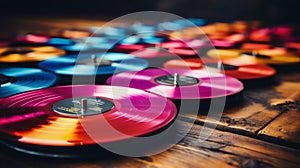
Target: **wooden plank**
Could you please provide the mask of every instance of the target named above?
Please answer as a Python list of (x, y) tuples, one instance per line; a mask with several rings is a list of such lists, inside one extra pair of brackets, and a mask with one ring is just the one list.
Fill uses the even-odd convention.
[[(282, 98), (280, 99), (271, 100), (271, 101), (275, 107), (280, 109), (284, 112), (258, 133), (258, 138), (266, 140), (284, 145), (300, 148), (300, 115), (299, 111), (300, 107), (299, 105), (300, 95), (299, 86), (300, 88), (300, 82), (284, 82), (275, 89), (281, 94)], [(277, 104), (273, 102), (281, 102), (286, 102), (287, 103)]]
[[(243, 94), (243, 101), (239, 103), (240, 105), (226, 107), (219, 122), (214, 119), (208, 118), (206, 114), (203, 115), (201, 114), (197, 116), (193, 115), (187, 115), (186, 117), (192, 120), (192, 119), (197, 118), (196, 122), (203, 125), (205, 121), (208, 125), (213, 125), (217, 124), (217, 129), (254, 137), (256, 136), (258, 132), (266, 126), (282, 113), (288, 110), (285, 106), (287, 104), (299, 101), (300, 99), (299, 82), (294, 81), (299, 79), (292, 76), (287, 76), (284, 74), (279, 75), (279, 79), (291, 80), (293, 82), (276, 82), (274, 86), (271, 85), (266, 87), (254, 87), (246, 88)], [(299, 75), (298, 71), (297, 73), (293, 73), (293, 75)], [(278, 106), (274, 106), (274, 104), (278, 104)], [(295, 135), (290, 134), (291, 137)]]
[(191, 119), (197, 118), (196, 122), (203, 126), (205, 121), (208, 125), (212, 125), (217, 124), (217, 129), (231, 132), (245, 135), (255, 137), (257, 132), (270, 122), (273, 118), (277, 117), (280, 113), (280, 111), (269, 108), (265, 105), (254, 100), (244, 95), (244, 99), (242, 103), (238, 106), (234, 107), (226, 107), (219, 122), (215, 119), (209, 118), (205, 115), (197, 115), (199, 116), (191, 115), (186, 115), (186, 117)]
[(194, 127), (185, 139), (169, 150), (160, 154), (142, 159), (145, 163), (158, 166), (157, 167), (175, 167), (296, 167), (299, 163), (298, 156), (300, 151), (293, 149), (276, 145), (248, 137), (238, 135), (226, 132), (217, 131), (215, 130), (211, 136), (205, 141), (200, 141), (199, 133), (203, 127), (196, 125)]
[(273, 121), (267, 126), (258, 133), (258, 138), (280, 144), (293, 147), (300, 148), (300, 114), (298, 110), (294, 109), (295, 110), (290, 110), (284, 113), (277, 118)]

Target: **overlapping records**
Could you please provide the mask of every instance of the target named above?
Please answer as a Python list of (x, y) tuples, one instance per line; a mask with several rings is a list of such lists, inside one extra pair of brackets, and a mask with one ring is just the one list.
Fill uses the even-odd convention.
[(65, 54), (65, 50), (61, 50), (51, 46), (42, 46), (40, 47), (12, 47), (0, 48), (0, 62), (11, 63), (27, 62), (42, 61), (51, 58), (63, 55)]
[(140, 58), (136, 58), (133, 56), (128, 54), (116, 53), (109, 52), (107, 53), (87, 54), (75, 55), (68, 55), (55, 58), (44, 61), (39, 64), (40, 68), (62, 75), (103, 75), (116, 73), (125, 71), (138, 70), (142, 70), (148, 66), (148, 62), (145, 60)]
[(107, 83), (116, 86), (125, 86), (145, 90), (154, 93), (159, 94), (168, 98), (175, 99), (209, 99), (229, 96), (241, 92), (243, 89), (243, 84), (236, 79), (231, 77), (225, 76), (219, 73), (208, 72), (204, 70), (193, 71), (189, 70), (167, 69), (147, 69), (140, 71), (135, 71), (125, 72), (113, 75), (112, 77), (108, 79)]
[[(144, 135), (160, 129), (169, 124), (176, 117), (176, 109), (174, 104), (169, 100), (160, 96), (132, 88), (116, 87), (100, 85), (76, 85), (72, 86), (61, 86), (33, 91), (9, 97), (1, 100), (0, 107), (1, 112), (0, 117), (0, 127), (1, 137), (8, 145), (13, 144), (17, 144), (19, 150), (24, 149), (25, 152), (54, 157), (60, 156), (65, 157), (72, 157), (79, 154), (76, 147), (94, 145), (95, 148), (99, 144), (124, 140), (128, 138)], [(98, 138), (91, 138), (85, 130), (90, 128), (94, 128)], [(69, 153), (61, 153), (60, 147), (64, 147)], [(81, 156), (88, 155), (90, 151), (85, 151)], [(74, 90), (78, 91), (74, 96)], [(132, 104), (134, 104), (134, 110), (132, 110)], [(119, 134), (115, 134), (116, 129)]]
[(189, 59), (176, 59), (168, 61), (164, 64), (165, 69), (166, 68), (188, 69), (205, 69), (226, 74), (226, 75), (234, 77), (243, 80), (260, 79), (270, 77), (274, 75), (275, 75), (276, 71), (275, 69), (266, 65), (260, 64), (252, 64), (251, 62), (247, 62), (241, 63), (241, 62), (230, 59), (228, 59), (221, 61), (217, 59), (209, 58), (191, 58)]
[[(0, 68), (0, 142), (8, 147), (25, 153), (48, 157), (70, 158), (79, 157), (90, 157), (99, 148), (98, 144), (103, 144), (124, 141), (134, 137), (145, 136), (156, 133), (172, 124), (183, 106), (176, 104), (180, 102), (204, 101), (209, 102), (226, 98), (226, 104), (230, 98), (242, 96), (245, 82), (273, 77), (279, 68), (273, 65), (287, 66), (300, 64), (300, 37), (290, 26), (263, 27), (261, 22), (241, 21), (211, 23), (199, 18), (193, 18), (188, 20), (179, 19), (175, 20), (167, 20), (156, 25), (140, 23), (102, 27), (89, 27), (82, 29), (73, 28), (39, 33), (31, 33), (23, 34), (6, 41), (1, 38), (0, 45), (0, 66), (9, 68)], [(100, 77), (109, 85), (98, 85), (99, 80), (92, 85), (64, 85), (72, 83), (74, 75), (84, 84), (89, 77)], [(197, 114), (203, 108), (202, 103)], [(92, 133), (86, 130), (93, 129)], [(191, 109), (187, 106), (186, 111)]]

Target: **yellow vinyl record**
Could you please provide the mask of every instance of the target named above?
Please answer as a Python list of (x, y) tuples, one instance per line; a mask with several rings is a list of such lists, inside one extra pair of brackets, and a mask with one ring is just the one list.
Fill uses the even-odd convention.
[(66, 51), (62, 50), (61, 50), (51, 46), (43, 46), (41, 47), (12, 47), (0, 48), (0, 62), (12, 63), (23, 62), (28, 62), (41, 61), (58, 56), (64, 55)]
[(289, 64), (300, 63), (300, 57), (297, 55), (293, 53), (289, 52), (284, 49), (280, 48), (275, 48), (271, 49), (261, 49), (257, 50), (239, 49), (217, 49), (209, 50), (207, 53), (208, 56), (214, 58), (219, 58), (223, 60), (228, 59), (235, 59), (236, 57), (237, 61), (243, 60), (241, 61), (243, 62), (249, 62), (257, 64), (269, 64), (280, 65)]

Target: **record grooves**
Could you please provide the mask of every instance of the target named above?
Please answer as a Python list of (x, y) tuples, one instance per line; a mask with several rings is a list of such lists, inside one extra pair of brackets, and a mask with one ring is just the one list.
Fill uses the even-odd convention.
[[(25, 149), (34, 152), (37, 148), (37, 152), (48, 151), (51, 155), (54, 151), (48, 147), (60, 148), (58, 147), (68, 148), (72, 151), (83, 146), (84, 148), (90, 145), (94, 145), (124, 140), (130, 138), (148, 134), (158, 130), (168, 125), (176, 117), (176, 109), (174, 104), (169, 100), (163, 97), (132, 88), (115, 87), (100, 85), (96, 86), (92, 85), (76, 85), (72, 86), (61, 86), (45, 89), (37, 90), (9, 97), (1, 100), (0, 109), (2, 112), (0, 115), (0, 130), (2, 139), (9, 144), (17, 144), (20, 151), (23, 145)], [(95, 132), (95, 128), (102, 129)], [(91, 134), (88, 129), (93, 129)], [(60, 155), (59, 150), (55, 155)], [(134, 106), (134, 111), (131, 105), (131, 102)], [(119, 132), (116, 135), (115, 131)], [(109, 127), (105, 124), (108, 123)]]

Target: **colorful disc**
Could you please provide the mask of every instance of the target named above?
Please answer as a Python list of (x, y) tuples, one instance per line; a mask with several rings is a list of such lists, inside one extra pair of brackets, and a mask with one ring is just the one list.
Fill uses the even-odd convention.
[(114, 46), (119, 40), (118, 38), (108, 37), (86, 37), (88, 38), (74, 39), (73, 38), (73, 43), (69, 45), (66, 45), (58, 46), (58, 48), (68, 51), (74, 52), (78, 52), (83, 51), (83, 52), (88, 51), (92, 51), (107, 50), (112, 49)]
[(62, 75), (105, 75), (110, 74), (127, 71), (140, 70), (144, 69), (148, 66), (148, 62), (145, 60), (140, 58), (136, 58), (132, 55), (120, 53), (107, 52), (109, 53), (86, 54), (74, 55), (70, 55), (58, 57), (44, 61), (38, 64), (40, 68)]
[(65, 51), (58, 49), (54, 47), (48, 46), (45, 46), (41, 47), (14, 47), (4, 48), (0, 48), (0, 62), (14, 63), (23, 62), (43, 61), (44, 60), (62, 55), (66, 54), (65, 53)]
[(167, 69), (148, 69), (140, 71), (135, 71), (127, 72), (116, 74), (111, 77), (106, 82), (111, 85), (122, 86), (126, 86), (141, 89), (164, 96), (165, 97), (173, 99), (210, 99), (214, 98), (223, 97), (235, 94), (243, 90), (243, 84), (235, 78), (229, 77), (219, 73), (210, 72), (203, 70), (189, 70)]
[[(1, 100), (0, 107), (0, 126), (1, 138), (7, 141), (14, 142), (26, 145), (29, 144), (42, 148), (51, 146), (55, 147), (82, 146), (98, 144), (118, 141), (147, 134), (162, 128), (171, 122), (176, 117), (176, 109), (174, 104), (169, 100), (160, 96), (136, 89), (130, 88), (99, 85), (75, 85), (73, 86), (62, 86), (32, 91), (7, 98)], [(93, 136), (89, 136), (88, 129), (94, 129)], [(77, 91), (74, 98), (74, 90)]]
[(276, 71), (275, 69), (266, 65), (252, 64), (243, 64), (230, 59), (224, 60), (223, 59), (221, 67), (218, 67), (219, 60), (218, 59), (206, 58), (192, 58), (190, 59), (176, 59), (168, 61), (164, 64), (165, 69), (166, 68), (170, 68), (191, 69), (202, 69), (206, 68), (206, 70), (215, 71), (223, 73), (226, 75), (234, 77), (240, 79), (244, 80), (257, 79), (266, 78), (275, 75)]
[(48, 87), (54, 84), (56, 80), (56, 76), (50, 73), (46, 72), (43, 71), (39, 69), (29, 68), (1, 68), (0, 71), (0, 98), (9, 96), (23, 92), (44, 88)]
[(53, 46), (57, 46), (70, 45), (74, 44), (74, 41), (72, 39), (61, 37), (53, 37), (45, 35), (33, 34), (25, 34), (27, 35), (20, 36), (16, 38), (17, 43), (18, 42), (32, 44), (48, 45)]
[(208, 50), (207, 55), (213, 58), (219, 58), (223, 60), (236, 58), (238, 60), (246, 60), (241, 62), (245, 62), (249, 61), (249, 64), (265, 64), (278, 65), (295, 64), (300, 62), (300, 58), (295, 54), (287, 51), (286, 49), (282, 48), (274, 48), (272, 49), (260, 49), (256, 50), (238, 49), (218, 49)]

